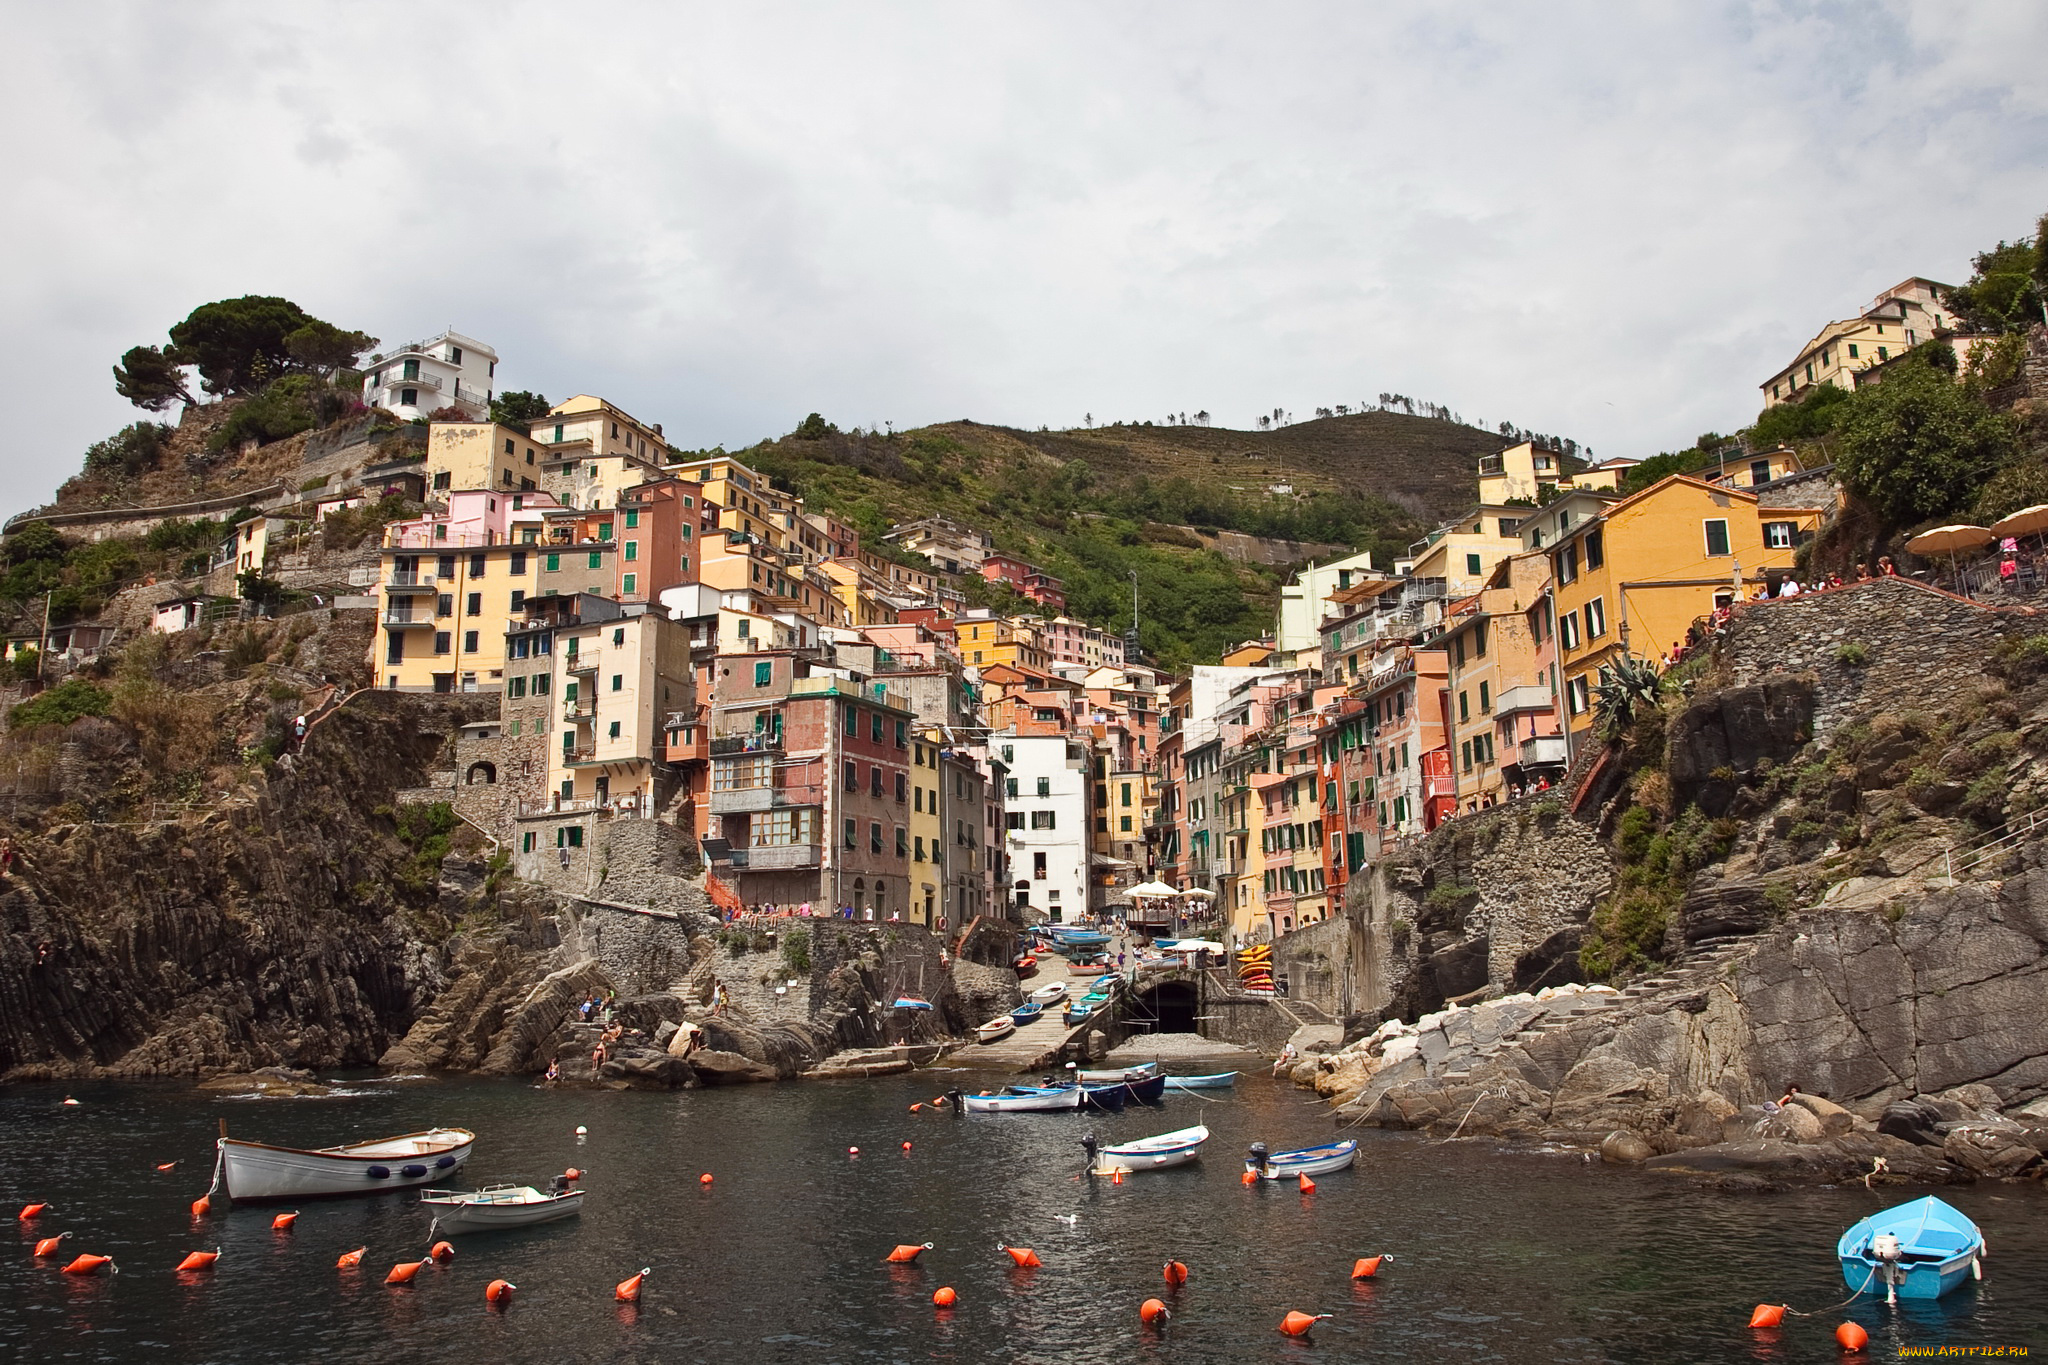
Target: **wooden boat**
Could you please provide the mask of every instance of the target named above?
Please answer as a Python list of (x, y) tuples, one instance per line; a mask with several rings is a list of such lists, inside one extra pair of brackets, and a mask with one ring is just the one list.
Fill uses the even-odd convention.
[(1900, 1298), (1932, 1300), (1951, 1292), (1972, 1277), (1981, 1278), (1982, 1234), (1968, 1217), (1938, 1198), (1929, 1196), (1873, 1214), (1850, 1227), (1839, 1240), (1837, 1252), (1845, 1284), (1856, 1293), (1884, 1291), (1888, 1303)]
[(476, 1134), (461, 1128), (439, 1128), (422, 1132), (319, 1149), (295, 1149), (221, 1137), (217, 1142), (216, 1188), (223, 1188), (232, 1200), (294, 1199), (325, 1195), (353, 1195), (420, 1186), (453, 1178), (472, 1154)]
[(1108, 1070), (1078, 1070), (1075, 1078), (1086, 1083), (1104, 1084), (1147, 1079), (1160, 1074), (1164, 1068), (1155, 1062)]
[(1062, 1001), (1068, 994), (1067, 984), (1063, 982), (1052, 982), (1030, 993), (1029, 1000), (1043, 1006), (1050, 1006)]
[(1079, 1111), (1084, 1098), (1078, 1088), (1056, 1088), (1052, 1089), (1024, 1089), (1017, 1093), (962, 1095), (959, 1102), (965, 1113), (1050, 1112)]
[(1078, 1089), (1082, 1095), (1081, 1108), (1105, 1112), (1121, 1112), (1130, 1098), (1130, 1087), (1124, 1084), (1104, 1085), (1076, 1085), (1071, 1082), (1046, 1086), (1006, 1086), (1006, 1093), (1019, 1094), (1041, 1094)]
[(1098, 961), (1082, 961), (1068, 963), (1068, 972), (1075, 977), (1100, 977), (1105, 963)]
[(1199, 1159), (1201, 1146), (1208, 1140), (1209, 1130), (1199, 1125), (1130, 1143), (1097, 1148), (1091, 1135), (1082, 1141), (1091, 1158), (1091, 1173), (1099, 1175), (1162, 1169), (1189, 1163)]
[(1036, 975), (1038, 970), (1037, 958), (1031, 956), (1024, 956), (1014, 966), (1019, 979), (1024, 980)]
[(1096, 1088), (1121, 1090), (1129, 1101), (1143, 1103), (1156, 1103), (1162, 1099), (1167, 1085), (1167, 1078), (1159, 1073), (1146, 1077), (1141, 1077)]
[(1078, 1024), (1087, 1018), (1101, 1002), (1091, 1002), (1076, 998), (1068, 1002), (1064, 1015), (1064, 1022), (1068, 1025)]
[(1016, 1024), (1008, 1014), (987, 1021), (975, 1029), (978, 1043), (986, 1044), (999, 1040), (1015, 1032)]
[(893, 1008), (901, 1010), (912, 1010), (931, 1011), (934, 1007), (929, 1001), (915, 997), (899, 997), (893, 1003)]
[(434, 1212), (434, 1229), (451, 1234), (518, 1228), (578, 1215), (584, 1192), (578, 1188), (545, 1192), (526, 1186), (496, 1184), (473, 1192), (437, 1191), (423, 1194), (420, 1203)]
[(1232, 1088), (1239, 1072), (1231, 1072), (1196, 1075), (1170, 1075), (1165, 1078), (1167, 1090), (1199, 1090)]
[(1011, 1011), (1010, 1018), (1014, 1024), (1020, 1027), (1037, 1022), (1043, 1012), (1043, 1007), (1035, 1001), (1028, 1001)]
[(1312, 1147), (1269, 1153), (1263, 1143), (1253, 1145), (1245, 1161), (1246, 1169), (1261, 1178), (1271, 1180), (1293, 1179), (1303, 1175), (1313, 1176), (1345, 1169), (1354, 1163), (1359, 1145), (1357, 1140), (1347, 1140)]

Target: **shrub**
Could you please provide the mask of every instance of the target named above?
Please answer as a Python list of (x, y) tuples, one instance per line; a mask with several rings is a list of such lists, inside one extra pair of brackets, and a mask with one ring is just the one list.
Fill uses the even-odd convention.
[(106, 689), (84, 679), (71, 679), (15, 707), (9, 715), (12, 728), (20, 729), (46, 724), (68, 725), (81, 718), (103, 716), (111, 709), (112, 698)]
[(158, 423), (143, 421), (134, 423), (113, 436), (89, 446), (85, 454), (83, 466), (85, 474), (115, 477), (135, 477), (153, 465), (167, 443), (171, 428)]
[(781, 946), (781, 957), (791, 971), (799, 975), (809, 974), (812, 965), (809, 949), (809, 938), (807, 934), (792, 932), (782, 939)]
[(1851, 641), (1838, 646), (1835, 652), (1836, 662), (1845, 667), (1861, 667), (1867, 664), (1869, 657), (1867, 647), (1860, 642)]

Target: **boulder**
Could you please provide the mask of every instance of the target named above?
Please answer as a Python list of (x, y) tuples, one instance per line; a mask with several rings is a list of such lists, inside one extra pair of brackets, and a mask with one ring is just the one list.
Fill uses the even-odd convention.
[(694, 1072), (698, 1081), (705, 1086), (718, 1086), (770, 1082), (780, 1079), (776, 1069), (734, 1052), (705, 1048), (691, 1055), (685, 1064)]
[(662, 1050), (647, 1046), (622, 1045), (617, 1047), (598, 1070), (597, 1079), (601, 1083), (629, 1089), (664, 1090), (695, 1088), (700, 1082), (690, 1065)]
[(324, 1095), (330, 1092), (310, 1071), (281, 1067), (265, 1067), (246, 1073), (215, 1076), (199, 1083), (199, 1090), (266, 1097), (303, 1097)]
[(1879, 1132), (1914, 1144), (1929, 1146), (1943, 1146), (1943, 1138), (1935, 1131), (1944, 1118), (1942, 1111), (1920, 1098), (1894, 1102), (1886, 1106), (1876, 1125)]
[(1790, 1143), (1809, 1144), (1821, 1141), (1827, 1134), (1820, 1118), (1810, 1110), (1794, 1104), (1783, 1106), (1766, 1118), (1760, 1127), (1759, 1136), (1767, 1139)]
[(1608, 1134), (1601, 1143), (1599, 1148), (1601, 1159), (1609, 1164), (1641, 1164), (1657, 1154), (1655, 1148), (1642, 1136), (1626, 1130), (1617, 1130)]
[(1708, 938), (1755, 933), (1769, 926), (1777, 916), (1764, 882), (1754, 879), (1709, 880), (1704, 873), (1686, 894), (1679, 911), (1680, 928), (1686, 943), (1695, 943)]
[(1850, 1111), (1820, 1096), (1801, 1093), (1793, 1098), (1792, 1105), (1811, 1113), (1819, 1122), (1825, 1136), (1837, 1136), (1855, 1129), (1855, 1117)]
[(1966, 1126), (1953, 1129), (1946, 1136), (1942, 1145), (1943, 1154), (1954, 1164), (1984, 1178), (2008, 1178), (2019, 1175), (2042, 1160), (2042, 1154), (2036, 1147), (2001, 1129), (1986, 1127)]

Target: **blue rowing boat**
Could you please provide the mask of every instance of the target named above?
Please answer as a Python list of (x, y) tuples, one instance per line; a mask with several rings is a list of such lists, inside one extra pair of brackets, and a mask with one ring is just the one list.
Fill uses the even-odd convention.
[(1028, 1001), (1011, 1011), (1011, 1018), (1016, 1025), (1023, 1026), (1037, 1021), (1043, 1013), (1043, 1007), (1034, 1001)]
[(1169, 1076), (1165, 1078), (1167, 1090), (1195, 1090), (1224, 1089), (1233, 1087), (1238, 1072), (1230, 1072), (1199, 1075)]
[(1983, 1235), (1968, 1217), (1938, 1198), (1929, 1196), (1873, 1214), (1852, 1226), (1839, 1240), (1837, 1251), (1846, 1286), (1859, 1293), (1884, 1287), (1887, 1303), (1900, 1298), (1934, 1300), (1952, 1291), (1974, 1276), (1981, 1278), (1980, 1260), (1985, 1250)]

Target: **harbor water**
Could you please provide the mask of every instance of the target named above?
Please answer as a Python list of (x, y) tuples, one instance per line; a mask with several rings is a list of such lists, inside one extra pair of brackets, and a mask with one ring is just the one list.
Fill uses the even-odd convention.
[[(1327, 1141), (1328, 1113), (1304, 1093), (1248, 1072), (1233, 1091), (1181, 1096), (1119, 1115), (968, 1115), (909, 1108), (961, 1083), (975, 1089), (1005, 1078), (941, 1069), (875, 1080), (653, 1094), (544, 1091), (514, 1080), (364, 1078), (322, 1099), (227, 1100), (180, 1083), (17, 1087), (0, 1092), (0, 1176), (8, 1200), (52, 1204), (0, 1262), (0, 1358), (29, 1361), (646, 1361), (799, 1362), (1058, 1361), (1700, 1362), (1833, 1360), (1836, 1323), (1862, 1322), (1877, 1361), (1914, 1346), (2048, 1346), (2048, 1201), (2038, 1185), (1983, 1185), (1939, 1192), (1979, 1222), (1991, 1248), (1985, 1280), (1940, 1302), (1889, 1309), (1870, 1301), (1760, 1334), (1744, 1326), (1759, 1301), (1820, 1309), (1845, 1297), (1831, 1251), (1841, 1229), (1918, 1191), (1842, 1187), (1731, 1195), (1683, 1178), (1590, 1166), (1580, 1157), (1360, 1131), (1361, 1161), (1304, 1195), (1291, 1184), (1240, 1184), (1244, 1149)], [(382, 1284), (387, 1268), (426, 1253), (429, 1217), (412, 1194), (308, 1202), (292, 1231), (272, 1232), (272, 1207), (226, 1205), (195, 1221), (188, 1206), (210, 1183), (213, 1137), (223, 1117), (236, 1137), (308, 1147), (454, 1124), (480, 1134), (464, 1183), (545, 1183), (568, 1166), (586, 1171), (583, 1216), (532, 1230), (457, 1238), (457, 1258), (398, 1290)], [(1214, 1134), (1199, 1165), (1112, 1182), (1082, 1177), (1081, 1135), (1126, 1141), (1201, 1122)], [(30, 1255), (34, 1239), (69, 1230), (64, 1252), (112, 1255), (121, 1273), (77, 1279)], [(1332, 1315), (1304, 1340), (1274, 1330), (1289, 1310)], [(213, 1272), (182, 1276), (171, 1269), (187, 1251), (222, 1249)], [(1163, 1330), (1140, 1327), (1139, 1304), (1158, 1295), (1173, 1305)], [(613, 1285), (651, 1266), (637, 1306), (615, 1303)], [(520, 1286), (509, 1308), (487, 1306), (483, 1287), (497, 1277)], [(1355, 1258), (1393, 1254), (1377, 1280), (1350, 1280)], [(897, 1243), (934, 1244), (910, 1267), (883, 1261)], [(1160, 1270), (1169, 1258), (1191, 1267), (1187, 1287), (1169, 1293)], [(1044, 1266), (1017, 1270), (998, 1243), (1036, 1249)], [(957, 1307), (937, 1313), (930, 1298), (941, 1285), (957, 1290)], [(338, 1271), (337, 1255), (366, 1245), (360, 1270)]]

